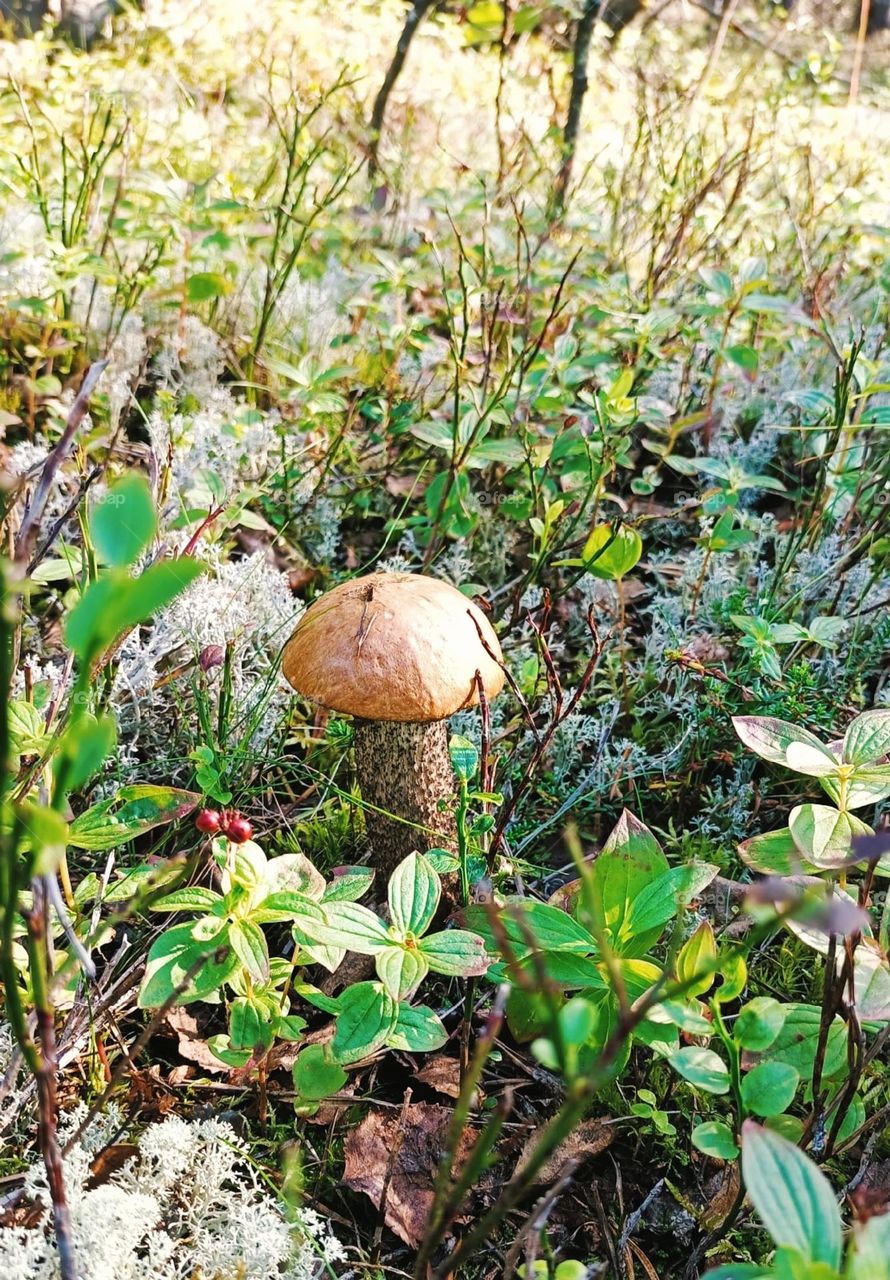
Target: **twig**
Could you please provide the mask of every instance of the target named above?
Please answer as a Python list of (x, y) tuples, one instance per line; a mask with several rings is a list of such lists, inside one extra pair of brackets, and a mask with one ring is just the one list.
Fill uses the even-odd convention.
[(14, 558), (17, 564), (27, 563), (40, 520), (44, 511), (55, 475), (72, 445), (75, 434), (87, 412), (90, 398), (108, 363), (108, 357), (95, 362), (88, 368), (67, 418), (64, 430), (59, 440), (46, 458), (36, 489), (24, 515), (15, 541)]

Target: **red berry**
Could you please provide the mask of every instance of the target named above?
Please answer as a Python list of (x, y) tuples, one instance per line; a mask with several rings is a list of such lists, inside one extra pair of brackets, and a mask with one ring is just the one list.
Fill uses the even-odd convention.
[(215, 834), (220, 830), (221, 824), (220, 814), (212, 809), (204, 808), (196, 815), (195, 824), (198, 830), (205, 834)]
[(245, 818), (239, 815), (235, 815), (229, 820), (225, 830), (226, 836), (234, 843), (239, 844), (252, 838), (253, 831), (251, 823)]

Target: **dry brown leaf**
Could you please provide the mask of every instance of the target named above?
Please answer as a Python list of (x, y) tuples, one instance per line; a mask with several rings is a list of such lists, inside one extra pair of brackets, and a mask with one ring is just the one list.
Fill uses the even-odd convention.
[(454, 1098), (458, 1097), (460, 1090), (460, 1065), (457, 1059), (445, 1054), (435, 1054), (428, 1058), (422, 1069), (414, 1073), (414, 1078), (423, 1083), (437, 1092)]
[[(579, 1162), (595, 1157), (611, 1145), (615, 1136), (615, 1127), (604, 1120), (595, 1118), (581, 1122), (548, 1160), (536, 1176), (536, 1183), (549, 1184), (555, 1181), (567, 1160), (572, 1159)], [(538, 1142), (540, 1132), (536, 1130), (529, 1135), (516, 1166), (516, 1174), (520, 1173), (527, 1163)]]
[(174, 1007), (166, 1014), (165, 1024), (178, 1035), (178, 1053), (185, 1059), (198, 1065), (206, 1072), (214, 1074), (228, 1074), (229, 1068), (213, 1055), (208, 1046), (194, 1014), (184, 1007)]
[[(416, 1103), (399, 1112), (371, 1111), (346, 1139), (344, 1181), (350, 1188), (367, 1195), (379, 1209), (390, 1168), (391, 1173), (384, 1211), (384, 1223), (409, 1246), (417, 1248), (423, 1237), (432, 1205), (434, 1182), (440, 1167), (452, 1113), (448, 1107)], [(465, 1131), (459, 1144), (456, 1166), (461, 1167), (473, 1145), (473, 1133)]]

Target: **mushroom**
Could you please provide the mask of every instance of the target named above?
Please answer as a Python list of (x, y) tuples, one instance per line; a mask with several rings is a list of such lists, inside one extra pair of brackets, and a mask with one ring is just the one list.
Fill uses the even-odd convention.
[(454, 842), (454, 817), (438, 806), (454, 793), (454, 778), (449, 755), (447, 719), (455, 712), (479, 702), (477, 672), (487, 697), (494, 697), (504, 684), (500, 645), (485, 615), (453, 586), (433, 577), (408, 573), (376, 573), (341, 584), (316, 600), (302, 617), (283, 654), (283, 673), (299, 694), (324, 707), (353, 717), (356, 773), (365, 805), (366, 828), (378, 867), (387, 877), (409, 853)]

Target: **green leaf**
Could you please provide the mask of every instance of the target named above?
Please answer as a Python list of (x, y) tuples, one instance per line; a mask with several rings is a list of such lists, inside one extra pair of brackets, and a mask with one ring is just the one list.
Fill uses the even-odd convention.
[[(769, 1057), (771, 1061), (783, 1062), (794, 1067), (805, 1081), (811, 1079), (819, 1038), (822, 1012), (819, 1006), (796, 1003), (785, 1005), (785, 1020), (778, 1034), (769, 1047)], [(830, 1079), (845, 1071), (847, 1063), (846, 1042), (846, 1026), (839, 1017), (835, 1017), (829, 1030), (824, 1061), (824, 1077)]]
[(187, 297), (189, 302), (198, 303), (226, 295), (230, 291), (231, 285), (227, 278), (219, 273), (199, 272), (189, 275), (187, 282)]
[(307, 919), (301, 921), (301, 928), (311, 940), (328, 946), (343, 947), (358, 954), (374, 956), (392, 943), (393, 939), (383, 921), (373, 912), (360, 904), (348, 901), (337, 901), (324, 904), (325, 920)]
[(457, 776), (464, 781), (468, 781), (474, 777), (478, 767), (478, 752), (474, 744), (467, 739), (458, 735), (452, 735), (449, 741), (449, 753), (452, 766)]
[[(602, 912), (601, 925), (608, 933), (614, 946), (637, 896), (649, 883), (669, 870), (669, 864), (657, 841), (648, 828), (625, 808), (592, 868), (592, 886), (596, 909)], [(654, 938), (641, 940), (645, 948), (656, 940)]]
[(749, 347), (741, 344), (727, 347), (724, 353), (728, 360), (746, 372), (753, 373), (757, 372), (759, 360), (757, 351)]
[(615, 528), (608, 524), (601, 524), (594, 528), (585, 542), (582, 555), (585, 570), (597, 579), (614, 580), (622, 578), (635, 567), (642, 555), (642, 540), (636, 531), (622, 524)]
[(739, 1155), (739, 1148), (736, 1143), (731, 1129), (726, 1123), (713, 1121), (698, 1124), (692, 1132), (692, 1142), (695, 1147), (706, 1155), (723, 1160), (733, 1160)]
[[(845, 802), (845, 809), (855, 809), (880, 802), (890, 795), (890, 765), (856, 766), (848, 784)], [(820, 784), (837, 805), (840, 795), (837, 777), (820, 777)]]
[(800, 1080), (799, 1074), (794, 1067), (780, 1062), (766, 1061), (754, 1067), (742, 1080), (741, 1091), (743, 1101), (750, 1112), (763, 1117), (776, 1116), (785, 1111), (792, 1102)]
[(746, 1120), (743, 1128), (742, 1151), (742, 1169), (745, 1186), (759, 1216), (776, 1244), (798, 1250), (805, 1258), (837, 1269), (840, 1265), (842, 1246), (842, 1222), (830, 1183), (813, 1162), (793, 1144), (777, 1134)]
[(733, 717), (732, 722), (737, 734), (743, 743), (761, 757), (773, 763), (779, 764), (804, 774), (817, 777), (836, 775), (838, 762), (826, 746), (807, 730), (780, 719), (757, 716)]
[(847, 729), (843, 742), (842, 754), (845, 761), (859, 765), (877, 761), (890, 753), (890, 708), (880, 708), (867, 711), (857, 716)]
[(187, 886), (162, 897), (151, 904), (150, 910), (161, 912), (198, 911), (206, 913), (211, 912), (215, 905), (223, 900), (221, 895), (208, 888), (199, 886)]
[(96, 718), (88, 713), (78, 717), (66, 730), (61, 739), (55, 764), (57, 786), (66, 793), (79, 789), (98, 771), (102, 763), (114, 747), (117, 739), (117, 727), (113, 716), (109, 714)]
[(391, 876), (388, 889), (388, 899), (392, 924), (402, 934), (422, 935), (432, 922), (438, 908), (441, 894), (441, 884), (438, 876), (425, 857), (415, 851), (399, 865)]
[(190, 983), (177, 997), (177, 1004), (185, 1004), (200, 999), (205, 999), (217, 992), (238, 966), (238, 958), (229, 945), (229, 930), (226, 926), (207, 936), (205, 922), (201, 920), (170, 928), (158, 937), (149, 950), (144, 977), (138, 1000), (139, 1008), (161, 1007), (177, 991), (193, 966), (197, 970)]
[(132, 472), (113, 484), (106, 493), (97, 498), (90, 515), (90, 533), (100, 560), (105, 564), (117, 567), (131, 567), (156, 535), (157, 521), (154, 503), (148, 482), (140, 473)]
[(362, 897), (370, 886), (374, 878), (374, 872), (371, 868), (356, 866), (336, 868), (332, 875), (332, 879), (328, 882), (322, 897), (322, 902), (347, 901), (354, 901)]
[(334, 1059), (343, 1064), (355, 1062), (381, 1048), (392, 1033), (397, 1023), (399, 1006), (379, 982), (361, 982), (348, 987), (339, 997), (336, 1029), (331, 1048)]
[(271, 1023), (257, 1004), (245, 997), (237, 997), (232, 1003), (229, 1010), (229, 1031), (231, 1047), (236, 1050), (245, 1050), (266, 1049), (271, 1045), (273, 1038), (273, 1029)]
[(258, 982), (266, 982), (269, 977), (269, 956), (264, 934), (258, 925), (249, 920), (236, 920), (231, 925), (229, 934), (230, 944), (236, 955), (250, 975)]
[(429, 969), (428, 959), (415, 948), (410, 948), (399, 943), (394, 943), (377, 953), (374, 961), (377, 974), (386, 989), (395, 1001), (407, 999), (416, 991)]
[(890, 1022), (890, 966), (878, 947), (863, 940), (855, 951), (853, 976), (856, 1008), (860, 1022)]
[(733, 1030), (734, 1038), (739, 1046), (750, 1051), (761, 1051), (769, 1047), (777, 1037), (784, 1023), (786, 1010), (778, 1001), (770, 997), (756, 997), (744, 1005), (736, 1019)]
[(74, 847), (94, 851), (103, 851), (113, 849), (157, 827), (183, 818), (197, 806), (201, 798), (199, 793), (161, 786), (138, 784), (119, 789), (114, 796), (83, 812), (71, 824), (69, 830), (69, 843)]
[(431, 1052), (442, 1047), (447, 1041), (447, 1032), (439, 1017), (430, 1009), (424, 1006), (410, 1006), (403, 1003), (399, 1005), (397, 1020), (386, 1041), (387, 1047), (412, 1053)]
[(205, 570), (204, 564), (182, 556), (178, 559), (155, 564), (134, 580), (124, 569), (112, 569), (104, 573), (90, 586), (68, 615), (64, 630), (66, 643), (83, 663), (91, 663), (124, 632), (149, 618), (167, 605)]
[(695, 1087), (705, 1092), (719, 1095), (727, 1093), (730, 1088), (730, 1077), (728, 1069), (721, 1058), (712, 1050), (696, 1046), (686, 1046), (671, 1054), (668, 1059), (669, 1064), (685, 1079)]
[(785, 827), (777, 830), (759, 835), (742, 842), (738, 847), (739, 856), (746, 865), (760, 874), (774, 876), (788, 876), (818, 872), (819, 868), (802, 856), (789, 828)]
[(708, 991), (716, 979), (716, 967), (717, 947), (713, 929), (709, 921), (704, 920), (685, 942), (677, 957), (677, 977), (682, 983), (697, 978), (693, 985), (685, 987), (685, 998), (690, 999), (703, 994)]
[(855, 1224), (849, 1257), (847, 1273), (847, 1280), (888, 1280), (890, 1273), (890, 1215), (885, 1213)]
[(713, 880), (720, 868), (711, 864), (689, 864), (685, 866), (672, 868), (645, 887), (634, 899), (622, 928), (618, 945), (622, 954), (629, 954), (624, 943), (640, 935), (648, 935), (661, 927)]
[(850, 860), (852, 852), (852, 840), (854, 836), (872, 834), (872, 829), (852, 814), (843, 813), (827, 805), (806, 803), (793, 808), (789, 817), (789, 830), (799, 852), (813, 865), (821, 870), (841, 867)]
[[(500, 908), (477, 905), (468, 907), (464, 913), (465, 921), (488, 943), (490, 951), (498, 950), (498, 933), (502, 931), (517, 955), (525, 955), (535, 948), (545, 951), (569, 951), (583, 954), (597, 950), (593, 935), (566, 912), (555, 906), (522, 898), (511, 898)], [(489, 916), (493, 910), (500, 921), (500, 930), (495, 930)]]
[(333, 1061), (323, 1045), (311, 1045), (301, 1051), (294, 1063), (292, 1071), (295, 1088), (300, 1097), (310, 1101), (320, 1101), (332, 1095), (342, 1088), (349, 1077), (338, 1063)]
[(483, 938), (467, 930), (451, 929), (427, 936), (420, 941), (419, 948), (430, 968), (435, 972), (450, 976), (467, 977), (485, 974), (492, 963), (492, 958), (487, 954)]

